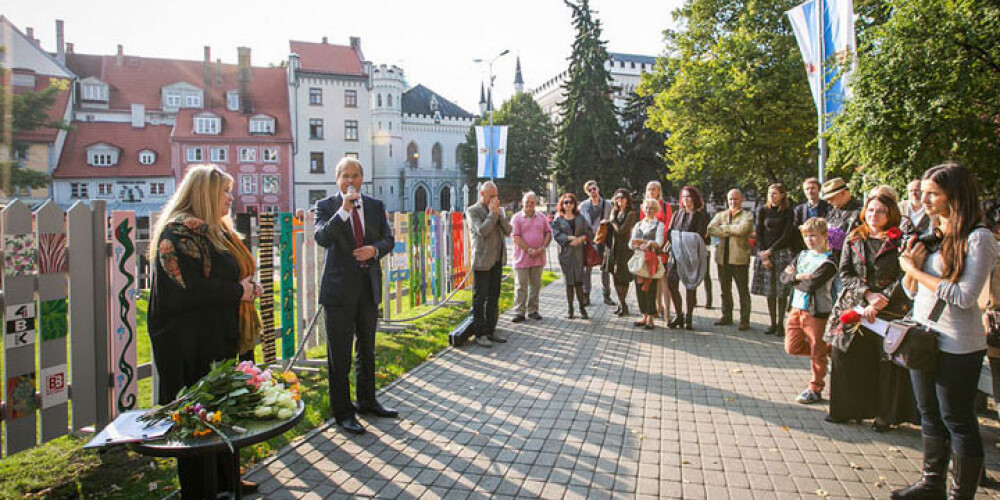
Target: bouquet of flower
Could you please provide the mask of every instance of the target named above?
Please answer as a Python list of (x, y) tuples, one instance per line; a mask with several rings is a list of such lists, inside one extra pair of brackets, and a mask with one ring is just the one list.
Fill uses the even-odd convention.
[(840, 251), (843, 247), (847, 234), (844, 230), (838, 227), (830, 227), (828, 230), (828, 238), (829, 248), (836, 251)]
[(278, 377), (274, 376), (270, 370), (262, 370), (252, 362), (246, 361), (237, 364), (235, 359), (213, 364), (211, 371), (193, 385), (182, 389), (175, 400), (168, 404), (148, 412), (140, 419), (152, 423), (168, 419), (175, 422), (174, 430), (181, 438), (198, 437), (215, 433), (228, 443), (228, 439), (222, 429), (240, 434), (246, 431), (235, 423), (242, 421), (292, 417), (300, 397), (300, 387), (296, 376), (291, 372), (285, 372)]

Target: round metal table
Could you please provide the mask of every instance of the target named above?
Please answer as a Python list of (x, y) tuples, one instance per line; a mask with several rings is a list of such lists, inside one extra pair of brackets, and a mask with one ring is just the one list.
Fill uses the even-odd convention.
[[(129, 443), (127, 447), (136, 452), (148, 456), (181, 458), (212, 454), (231, 453), (228, 445), (218, 436), (214, 434), (204, 437), (183, 439), (172, 437), (167, 438), (142, 442)], [(235, 485), (235, 498), (241, 498), (239, 464), (239, 451), (243, 448), (266, 440), (286, 432), (297, 424), (303, 418), (305, 406), (300, 400), (293, 416), (282, 420), (263, 420), (246, 422), (240, 426), (247, 430), (242, 434), (227, 434), (233, 447), (234, 465), (231, 475), (231, 484)]]

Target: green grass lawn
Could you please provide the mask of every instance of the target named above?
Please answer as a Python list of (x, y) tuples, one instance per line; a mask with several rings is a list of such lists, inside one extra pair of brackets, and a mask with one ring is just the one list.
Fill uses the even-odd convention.
[[(91, 436), (70, 435), (0, 460), (0, 498), (85, 498), (158, 499), (178, 488), (174, 459), (150, 459), (119, 446), (99, 452), (81, 449)], [(449, 345), (447, 335), (468, 313), (472, 289), (457, 293), (454, 299), (464, 304), (444, 307), (413, 323), (404, 333), (379, 333), (376, 337), (376, 385), (382, 387), (435, 355)], [(297, 426), (287, 433), (242, 451), (243, 464), (250, 466), (324, 423), (329, 411), (327, 374), (324, 368), (318, 372), (300, 372), (300, 378), (306, 410), (305, 416)], [(137, 306), (138, 358), (141, 364), (150, 360), (149, 338), (146, 332), (146, 302), (143, 296)], [(500, 305), (501, 312), (510, 307), (513, 299), (513, 281), (509, 279), (503, 283)], [(151, 380), (145, 379), (139, 383), (139, 406), (150, 406)], [(325, 359), (325, 344), (306, 352), (308, 358)], [(404, 317), (427, 311), (431, 306), (421, 306), (412, 310), (406, 306)], [(556, 280), (555, 273), (547, 272), (543, 276), (543, 285)], [(281, 352), (279, 338), (277, 352)], [(261, 359), (259, 347), (257, 359)]]

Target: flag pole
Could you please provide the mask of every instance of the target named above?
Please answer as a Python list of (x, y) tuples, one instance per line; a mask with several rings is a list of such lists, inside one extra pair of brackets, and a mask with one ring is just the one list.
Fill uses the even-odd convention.
[(825, 56), (825, 35), (824, 31), (825, 25), (825, 0), (816, 0), (817, 4), (817, 13), (816, 17), (818, 26), (817, 30), (818, 42), (818, 51), (820, 84), (818, 115), (818, 160), (817, 164), (818, 172), (818, 179), (821, 184), (825, 182), (825, 167), (827, 156), (827, 142), (825, 137), (826, 91)]

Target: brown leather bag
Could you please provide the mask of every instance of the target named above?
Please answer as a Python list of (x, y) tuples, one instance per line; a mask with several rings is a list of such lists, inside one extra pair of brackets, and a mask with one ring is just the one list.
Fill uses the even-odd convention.
[(597, 229), (596, 234), (594, 239), (594, 243), (601, 245), (606, 243), (609, 234), (610, 228), (610, 223), (607, 221), (602, 221)]

